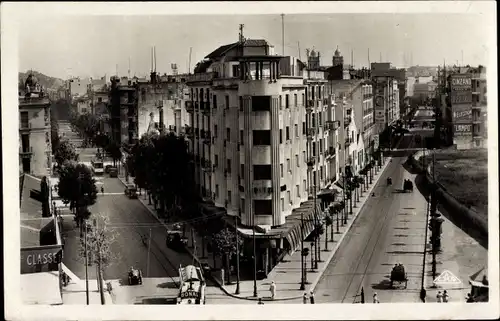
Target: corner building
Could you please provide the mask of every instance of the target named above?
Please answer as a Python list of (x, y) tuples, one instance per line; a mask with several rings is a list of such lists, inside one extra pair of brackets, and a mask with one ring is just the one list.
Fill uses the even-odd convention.
[[(186, 109), (190, 114), (192, 127), (186, 129), (186, 135), (189, 139), (189, 147), (193, 157), (193, 170), (199, 191), (205, 199), (213, 201), (214, 205), (236, 218), (239, 233), (245, 238), (251, 238), (253, 231), (262, 253), (257, 259), (258, 268), (268, 272), (277, 261), (279, 254), (286, 250), (296, 250), (300, 242), (300, 214), (306, 219), (305, 233), (309, 234), (312, 230), (312, 215), (319, 215), (319, 208), (313, 209), (316, 202), (310, 199), (310, 187), (314, 185), (318, 169), (319, 150), (314, 149), (308, 141), (319, 133), (318, 124), (306, 116), (307, 94), (303, 63), (294, 57), (282, 57), (274, 54), (274, 48), (267, 41), (248, 39), (220, 47), (210, 54), (195, 69), (195, 74), (189, 77), (187, 84), (190, 88), (191, 101), (186, 102)], [(321, 106), (318, 101), (311, 106)]]

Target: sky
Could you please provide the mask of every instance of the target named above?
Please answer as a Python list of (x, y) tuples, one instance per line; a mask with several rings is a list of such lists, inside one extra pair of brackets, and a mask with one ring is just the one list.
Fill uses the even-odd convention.
[[(219, 46), (237, 41), (240, 23), (244, 24), (244, 37), (267, 40), (274, 45), (277, 53), (282, 54), (282, 40), (281, 17), (279, 13), (263, 15), (104, 15), (75, 15), (53, 14), (50, 18), (34, 15), (20, 23), (18, 29), (19, 71), (25, 71), (31, 68), (47, 75), (66, 79), (71, 76), (94, 77), (110, 76), (118, 71), (119, 76), (127, 76), (130, 61), (131, 76), (147, 76), (151, 69), (151, 48), (155, 45), (157, 72), (171, 74), (170, 63), (176, 63), (180, 72), (186, 72), (191, 48), (191, 72), (196, 63)], [(331, 65), (332, 56), (337, 46), (343, 55), (345, 63), (351, 64), (351, 53), (355, 67), (367, 66), (369, 57), (371, 62), (390, 62), (397, 67), (407, 67), (411, 65), (430, 65), (462, 63), (462, 50), (464, 64), (476, 65), (480, 64), (487, 65), (489, 51), (497, 49), (488, 47), (487, 30), (493, 26), (483, 13), (422, 13), (410, 14), (374, 13), (288, 14), (284, 16), (285, 38), (285, 55), (291, 55), (305, 59), (306, 47), (321, 52), (321, 65)]]

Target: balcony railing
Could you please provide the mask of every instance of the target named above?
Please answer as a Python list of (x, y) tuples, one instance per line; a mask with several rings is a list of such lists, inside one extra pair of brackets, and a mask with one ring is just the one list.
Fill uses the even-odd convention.
[(306, 110), (312, 110), (310, 109), (314, 108), (315, 104), (314, 105), (314, 100), (310, 99), (307, 102), (306, 106)]
[(314, 128), (308, 128), (307, 131), (307, 136), (310, 137), (315, 136), (316, 134), (316, 129)]
[(208, 172), (212, 172), (214, 169), (214, 167), (211, 161), (210, 160), (202, 159), (201, 164), (204, 171)]
[(306, 163), (308, 167), (310, 167), (314, 166), (314, 165), (316, 161), (316, 157), (314, 156), (309, 157), (307, 158), (307, 162)]
[(364, 94), (363, 96), (363, 100), (365, 100), (373, 98), (373, 94)]
[(202, 131), (202, 135), (201, 138), (202, 138), (204, 143), (206, 144), (210, 144), (211, 142), (211, 135), (210, 131)]
[(31, 123), (27, 122), (21, 122), (19, 126), (19, 129), (22, 130), (30, 130), (31, 128)]
[(326, 121), (325, 124), (325, 130), (335, 131), (336, 130), (340, 127), (340, 121)]
[(273, 189), (271, 188), (273, 187), (254, 187), (253, 190), (254, 194), (257, 195), (267, 195), (265, 196), (272, 194)]
[(336, 155), (336, 149), (333, 147), (329, 147), (325, 152), (325, 156), (328, 158), (330, 158)]
[(20, 148), (19, 153), (22, 158), (30, 158), (33, 152), (33, 147), (28, 147), (30, 148), (21, 149)]

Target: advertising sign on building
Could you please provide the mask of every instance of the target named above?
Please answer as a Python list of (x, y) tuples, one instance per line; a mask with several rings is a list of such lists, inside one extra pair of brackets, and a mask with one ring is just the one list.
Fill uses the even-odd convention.
[(472, 120), (472, 111), (471, 109), (461, 110), (457, 110), (457, 108), (454, 108), (453, 113), (453, 118), (455, 122), (471, 122)]
[(28, 248), (21, 248), (21, 273), (23, 274), (51, 271), (55, 271), (58, 270), (58, 263), (60, 263), (62, 258), (62, 245), (52, 245), (48, 246), (44, 246)]
[(471, 136), (472, 134), (472, 124), (455, 124), (454, 127), (454, 132), (455, 136)]
[(373, 136), (374, 140), (374, 148), (376, 151), (379, 147), (379, 135), (375, 135)]
[(470, 74), (456, 74), (450, 76), (451, 80), (450, 79), (451, 95), (451, 104), (472, 104), (472, 82)]

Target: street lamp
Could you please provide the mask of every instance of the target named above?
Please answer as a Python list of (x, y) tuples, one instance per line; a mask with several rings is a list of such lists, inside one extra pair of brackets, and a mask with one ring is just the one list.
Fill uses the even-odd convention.
[(236, 287), (235, 294), (240, 294), (240, 284), (239, 265), (239, 240), (237, 224), (237, 218), (235, 215), (235, 224), (236, 242), (236, 262), (237, 282)]
[(301, 210), (301, 281), (300, 290), (305, 290), (305, 277), (306, 270), (304, 267), (305, 260), (306, 254), (304, 250), (304, 226), (303, 213)]
[(257, 265), (256, 260), (257, 262), (256, 253), (256, 248), (255, 229), (255, 214), (253, 217), (253, 240), (253, 248), (254, 266), (254, 284), (253, 295), (254, 297), (258, 297), (257, 290), (257, 281), (256, 283), (257, 275)]
[(311, 249), (311, 272), (314, 272), (314, 251), (315, 247), (314, 246), (314, 242), (312, 242), (310, 243)]

